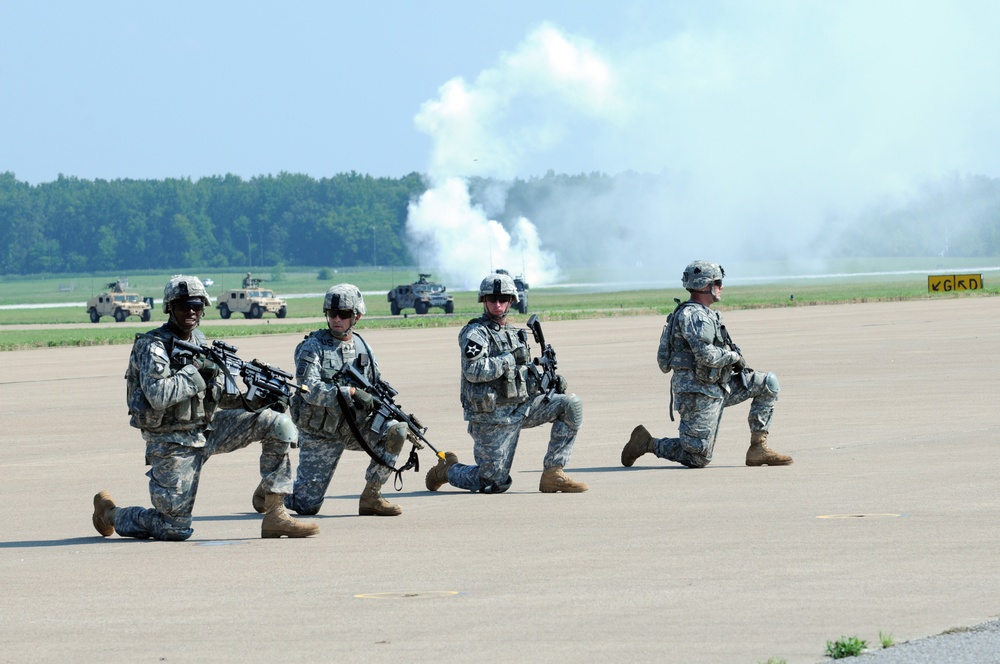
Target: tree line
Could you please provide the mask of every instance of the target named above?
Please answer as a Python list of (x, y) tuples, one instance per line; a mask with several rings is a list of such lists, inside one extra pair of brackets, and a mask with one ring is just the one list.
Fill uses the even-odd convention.
[(373, 240), (377, 237), (378, 261), (384, 265), (411, 265), (403, 234), (409, 201), (426, 190), (421, 176), (415, 173), (399, 178), (377, 178), (352, 172), (318, 180), (304, 175), (283, 173), (244, 180), (236, 175), (191, 179), (89, 181), (60, 175), (54, 182), (32, 185), (20, 182), (9, 172), (0, 175), (0, 274), (105, 272), (110, 273), (180, 266), (224, 267), (266, 264), (354, 266), (373, 262)]
[[(353, 172), (317, 179), (301, 174), (282, 173), (246, 179), (233, 175), (189, 179), (89, 181), (61, 175), (53, 182), (30, 185), (9, 172), (0, 174), (0, 274), (75, 273), (123, 273), (180, 267), (309, 266), (419, 265), (407, 244), (405, 228), (408, 205), (426, 191), (428, 184), (418, 172), (398, 178), (379, 178)], [(1000, 256), (1000, 180), (981, 176), (954, 176), (927, 183), (907, 200), (870, 207), (856, 218), (825, 227), (815, 240), (827, 256)], [(525, 215), (537, 224), (542, 241), (558, 250), (561, 262), (584, 264), (605, 244), (569, 241), (568, 237), (618, 237), (634, 245), (636, 218), (619, 212), (647, 192), (665, 191), (663, 176), (628, 173), (612, 176), (600, 173), (565, 175), (550, 172), (543, 176), (504, 182), (475, 178), (469, 181), (471, 199), (504, 224)], [(665, 223), (652, 205), (654, 222)]]

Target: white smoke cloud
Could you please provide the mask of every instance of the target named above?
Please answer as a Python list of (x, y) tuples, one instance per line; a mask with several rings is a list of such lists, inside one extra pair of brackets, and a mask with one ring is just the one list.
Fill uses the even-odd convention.
[(458, 177), (447, 177), (426, 191), (419, 201), (410, 206), (407, 224), (408, 232), (418, 248), (420, 263), (449, 275), (460, 287), (470, 289), (478, 286), (480, 281), (491, 269), (504, 268), (513, 274), (523, 272), (537, 285), (554, 282), (558, 277), (555, 256), (541, 247), (537, 231), (530, 221), (521, 217), (510, 234), (499, 222), (489, 219), (483, 208), (471, 203), (466, 181)]
[[(546, 172), (619, 174), (616, 188), (598, 193), (566, 189), (522, 227), (539, 237), (531, 250), (546, 248), (563, 263), (618, 265), (625, 274), (655, 267), (674, 277), (694, 257), (727, 263), (777, 258), (810, 262), (824, 254), (814, 241), (823, 229), (853, 221), (873, 206), (907, 201), (928, 180), (950, 174), (1000, 175), (1000, 117), (997, 113), (1000, 71), (1000, 4), (987, 2), (815, 1), (761, 2), (694, 4), (672, 12), (673, 19), (656, 39), (618, 39), (614, 48), (593, 43), (548, 25), (539, 28), (472, 82), (452, 79), (421, 109), (415, 123), (434, 140), (429, 169), (433, 189), (454, 177), (467, 189), (466, 178), (540, 175)], [(433, 219), (422, 213), (423, 200), (411, 207), (411, 237), (445, 256), (479, 253), (485, 227), (497, 246), (527, 247), (519, 229), (494, 228), (483, 209), (461, 227), (443, 217), (462, 214), (467, 198)], [(525, 260), (556, 276), (558, 266), (541, 255)], [(500, 254), (493, 267), (519, 266), (518, 257)], [(489, 258), (467, 268), (482, 276)], [(503, 191), (489, 209), (501, 208)], [(630, 170), (649, 177), (621, 177)]]
[[(610, 70), (588, 41), (565, 36), (549, 25), (534, 30), (515, 51), (502, 55), (496, 67), (482, 72), (471, 85), (459, 77), (443, 84), (436, 99), (426, 102), (415, 119), (417, 127), (434, 139), (428, 171), (431, 186), (422, 198), (409, 207), (407, 230), (422, 265), (442, 273), (470, 288), (491, 270), (500, 267), (523, 274), (532, 285), (542, 286), (558, 280), (560, 272), (554, 254), (542, 248), (536, 227), (523, 216), (508, 230), (469, 201), (468, 178), (475, 176), (503, 179), (512, 178), (534, 153), (555, 147), (570, 135), (567, 119), (579, 115), (612, 118), (617, 110)], [(494, 209), (501, 209), (505, 192), (494, 190)]]

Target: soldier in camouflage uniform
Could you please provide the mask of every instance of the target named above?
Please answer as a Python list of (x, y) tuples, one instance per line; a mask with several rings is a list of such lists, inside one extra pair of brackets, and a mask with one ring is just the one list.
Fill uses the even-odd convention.
[[(372, 384), (380, 379), (379, 369), (371, 348), (353, 328), (367, 310), (362, 295), (355, 285), (339, 284), (330, 288), (325, 295), (323, 308), (328, 327), (312, 332), (297, 347), (294, 354), (297, 381), (308, 389), (307, 395), (296, 394), (292, 400), (292, 413), (299, 430), (299, 459), (293, 493), (286, 498), (286, 506), (300, 514), (315, 515), (323, 504), (326, 493), (344, 449), (363, 451), (346, 417), (352, 419), (368, 448), (382, 459), (385, 465), (372, 460), (366, 471), (366, 484), (359, 501), (359, 515), (396, 516), (402, 513), (401, 507), (386, 500), (381, 493), (407, 437), (407, 424), (388, 419), (376, 432), (371, 425), (375, 404), (371, 394), (339, 381), (337, 374), (347, 363), (353, 363)], [(259, 488), (254, 501), (258, 506), (260, 494)]]
[(512, 305), (518, 302), (517, 289), (509, 275), (493, 273), (482, 280), (478, 300), (484, 303), (484, 315), (470, 321), (458, 334), (461, 351), (461, 400), (469, 432), (473, 439), (476, 465), (459, 464), (455, 454), (449, 452), (426, 475), (427, 490), (435, 491), (445, 484), (472, 491), (487, 493), (503, 493), (512, 485), (510, 470), (521, 430), (552, 423), (549, 445), (544, 459), (539, 491), (547, 493), (561, 492), (576, 493), (588, 490), (587, 484), (573, 480), (562, 471), (569, 460), (582, 419), (582, 402), (577, 395), (565, 393), (566, 381), (560, 375), (558, 392), (550, 396), (541, 392), (531, 359), (526, 330), (508, 327), (506, 317)]
[(675, 403), (681, 418), (678, 438), (653, 438), (643, 425), (636, 426), (621, 453), (621, 463), (628, 468), (641, 456), (647, 453), (694, 468), (703, 468), (711, 462), (718, 429), (724, 408), (752, 399), (748, 417), (751, 440), (746, 456), (746, 466), (791, 465), (792, 457), (769, 450), (766, 438), (780, 387), (775, 374), (749, 370), (739, 349), (733, 344), (718, 312), (711, 310), (710, 306), (721, 299), (725, 272), (718, 264), (696, 260), (685, 268), (681, 282), (691, 295), (690, 300), (680, 304), (669, 318), (661, 337), (657, 355), (658, 364), (662, 372), (674, 371), (671, 383), (672, 398), (671, 411)]
[(196, 276), (174, 276), (164, 289), (163, 311), (170, 316), (167, 324), (135, 338), (126, 375), (130, 425), (141, 430), (146, 446), (150, 496), (153, 508), (117, 507), (109, 493), (103, 490), (94, 497), (93, 525), (103, 537), (116, 533), (125, 537), (180, 541), (192, 536), (192, 513), (202, 467), (212, 455), (231, 452), (261, 441), (260, 471), (266, 495), (261, 537), (311, 537), (319, 531), (316, 525), (293, 520), (285, 511), (283, 499), (292, 489), (289, 450), (298, 435), (290, 416), (270, 409), (249, 413), (241, 403), (223, 396), (222, 384), (225, 379), (219, 366), (209, 359), (196, 355), (192, 361), (171, 356), (175, 339), (198, 345), (206, 344), (205, 336), (197, 327), (210, 301), (203, 285)]

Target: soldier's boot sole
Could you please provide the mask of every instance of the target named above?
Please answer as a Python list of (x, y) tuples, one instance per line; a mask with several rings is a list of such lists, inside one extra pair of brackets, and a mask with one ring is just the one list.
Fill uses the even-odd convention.
[(113, 516), (116, 506), (110, 494), (106, 491), (102, 491), (94, 496), (94, 513), (92, 519), (95, 528), (103, 537), (108, 537), (114, 534), (114, 521)]
[(425, 477), (425, 486), (430, 491), (436, 491), (442, 486), (448, 483), (447, 473), (450, 467), (458, 462), (457, 455), (451, 452), (445, 452), (445, 459), (439, 459), (437, 464), (428, 471)]
[(623, 466), (630, 467), (634, 464), (636, 460), (648, 452), (651, 439), (651, 435), (645, 427), (640, 424), (633, 429), (629, 440), (623, 448), (621, 454), (621, 462)]

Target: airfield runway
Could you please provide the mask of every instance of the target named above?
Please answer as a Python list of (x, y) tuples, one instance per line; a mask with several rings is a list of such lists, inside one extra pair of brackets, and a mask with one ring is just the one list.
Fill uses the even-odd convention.
[[(988, 621), (1000, 615), (1000, 575), (997, 571), (1000, 406), (996, 360), (1000, 337), (1000, 298), (979, 298), (727, 311), (725, 321), (753, 367), (776, 372), (783, 386), (771, 430), (771, 446), (796, 458), (789, 468), (746, 468), (747, 403), (727, 411), (711, 466), (695, 471), (646, 455), (631, 469), (620, 467), (619, 452), (638, 422), (660, 436), (677, 432), (667, 413), (668, 379), (656, 367), (655, 352), (663, 320), (657, 316), (544, 323), (546, 338), (557, 350), (560, 370), (585, 403), (585, 419), (568, 472), (592, 487), (584, 495), (540, 494), (537, 487), (548, 427), (523, 432), (508, 494), (493, 496), (423, 489), (423, 473), (435, 460), (426, 450), (420, 474), (407, 473), (402, 492), (386, 492), (405, 509), (399, 518), (358, 517), (357, 507), (367, 456), (346, 453), (319, 516), (320, 536), (304, 540), (263, 540), (249, 500), (258, 480), (256, 447), (209, 460), (202, 477), (192, 539), (181, 544), (99, 537), (91, 526), (92, 496), (108, 488), (120, 505), (149, 505), (141, 435), (127, 425), (124, 403), (127, 346), (44, 349), (0, 354), (0, 504), (0, 662), (711, 662), (824, 662), (825, 642), (855, 635), (877, 648), (881, 631), (898, 643)], [(400, 393), (399, 402), (422, 419), (434, 444), (470, 462), (472, 449), (458, 403), (458, 328), (365, 331), (386, 378)], [(290, 368), (296, 334), (235, 340), (243, 355)]]

